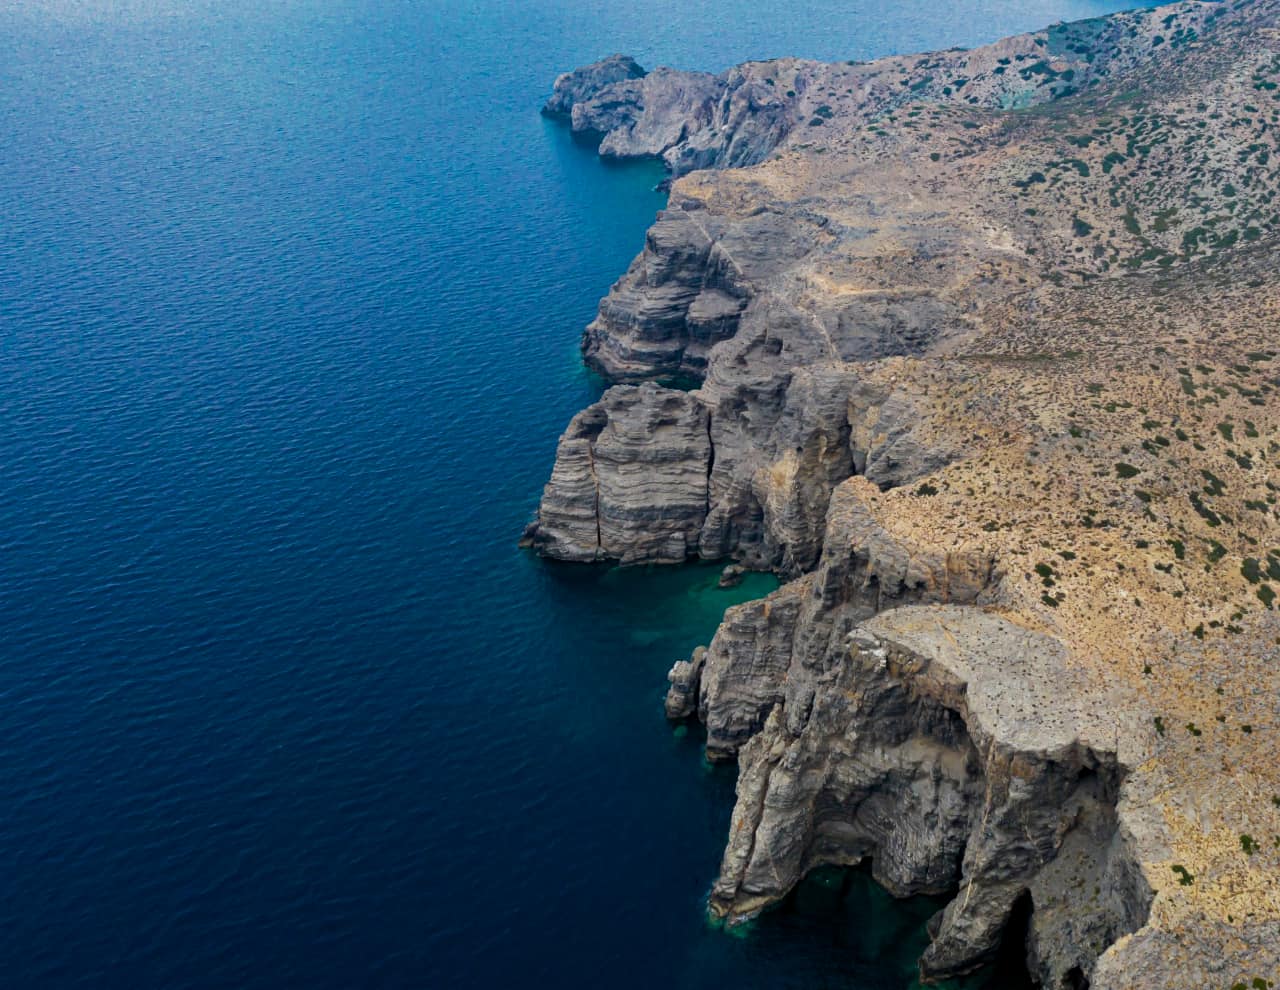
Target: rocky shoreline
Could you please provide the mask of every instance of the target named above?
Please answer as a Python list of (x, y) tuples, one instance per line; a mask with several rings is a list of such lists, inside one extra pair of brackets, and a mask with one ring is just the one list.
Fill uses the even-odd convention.
[(814, 867), (865, 862), (892, 894), (949, 893), (920, 966), (926, 981), (967, 973), (991, 960), (1013, 915), (1028, 912), (1027, 969), (1045, 988), (1246, 987), (1280, 979), (1280, 628), (1271, 584), (1280, 585), (1280, 411), (1275, 398), (1280, 172), (1280, 10), (1274, 0), (1224, 4), (1193, 1), (1050, 28), (976, 49), (834, 64), (788, 59), (744, 64), (717, 76), (642, 67), (620, 55), (561, 76), (544, 111), (599, 139), (602, 156), (662, 158), (677, 181), (640, 254), (609, 292), (582, 342), (585, 361), (614, 385), (567, 428), (526, 545), (559, 560), (676, 564), (697, 556), (775, 572), (788, 582), (767, 598), (731, 608), (710, 645), (673, 667), (666, 713), (706, 724), (708, 757), (739, 762), (738, 803), (710, 910), (735, 922), (777, 903)]

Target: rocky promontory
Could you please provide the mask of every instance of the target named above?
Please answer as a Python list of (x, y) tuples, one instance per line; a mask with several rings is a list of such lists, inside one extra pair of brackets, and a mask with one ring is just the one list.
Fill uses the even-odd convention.
[(889, 892), (949, 894), (920, 965), (927, 982), (973, 971), (992, 958), (1014, 917), (1026, 917), (1027, 970), (1045, 988), (1230, 988), (1280, 981), (1280, 413), (1277, 266), (1280, 255), (1280, 3), (1192, 1), (1053, 27), (976, 49), (834, 64), (788, 59), (749, 63), (718, 75), (643, 68), (620, 55), (560, 77), (548, 107), (612, 156), (660, 156), (675, 178), (668, 204), (582, 338), (585, 360), (613, 386), (569, 425), (526, 543), (561, 560), (675, 564), (696, 557), (774, 571), (787, 582), (769, 597), (729, 609), (713, 641), (671, 670), (667, 714), (706, 725), (708, 758), (739, 763), (738, 801), (709, 910), (733, 924), (780, 902), (812, 868), (865, 862)]

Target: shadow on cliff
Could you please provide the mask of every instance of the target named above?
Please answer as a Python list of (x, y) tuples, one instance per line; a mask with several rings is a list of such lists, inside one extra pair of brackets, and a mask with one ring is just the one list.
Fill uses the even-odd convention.
[[(930, 917), (945, 906), (951, 895), (894, 898), (873, 880), (870, 863), (851, 868), (825, 867), (813, 871), (778, 905), (755, 921), (750, 937), (767, 938), (809, 931), (850, 961), (850, 974), (856, 987), (919, 990), (917, 962), (928, 943), (927, 924)], [(1021, 911), (1016, 911), (994, 963), (968, 978), (926, 985), (941, 990), (1036, 990), (1027, 970), (1025, 942), (1031, 913), (1029, 901)], [(894, 984), (883, 982), (887, 973), (898, 977)], [(863, 971), (877, 982), (864, 985)]]

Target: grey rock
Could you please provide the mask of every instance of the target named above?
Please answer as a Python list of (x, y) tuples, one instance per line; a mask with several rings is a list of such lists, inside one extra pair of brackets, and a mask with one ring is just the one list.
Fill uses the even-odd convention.
[(851, 394), (849, 414), (855, 473), (864, 476), (884, 490), (908, 484), (938, 470), (963, 453), (943, 444), (936, 437), (923, 442), (916, 434), (920, 417), (914, 397), (902, 392), (871, 385), (856, 387)]
[(704, 126), (690, 128), (681, 140), (664, 150), (664, 161), (671, 173), (678, 176), (697, 169), (713, 167), (744, 167), (763, 161), (785, 138), (798, 121), (801, 112), (796, 101), (765, 81), (773, 76), (772, 63), (747, 63), (730, 70), (718, 78), (722, 85), (718, 100)]
[[(743, 368), (732, 356), (753, 338), (748, 330), (718, 353), (702, 389), (686, 393), (650, 384), (643, 386), (648, 403), (634, 401), (639, 392), (624, 386), (609, 390), (601, 403), (579, 415), (561, 439), (552, 476), (526, 541), (547, 556), (568, 560), (616, 559), (626, 562), (680, 561), (693, 552), (707, 560), (733, 556), (749, 566), (792, 576), (811, 570), (819, 560), (833, 489), (859, 471), (882, 488), (904, 484), (947, 463), (958, 452), (916, 438), (918, 415), (909, 396), (861, 381), (857, 367), (834, 361), (796, 367), (758, 355)], [(639, 522), (644, 486), (625, 494), (626, 479), (638, 475), (601, 462), (612, 457), (643, 461), (645, 449), (686, 482), (678, 528), (687, 542), (670, 553), (654, 553), (654, 538)], [(665, 409), (680, 408), (706, 426), (683, 451), (666, 417), (649, 414), (659, 396)], [(667, 520), (658, 526), (665, 539), (673, 527), (672, 506), (653, 505), (647, 515)], [(762, 307), (776, 333), (785, 333), (785, 308)], [(605, 431), (604, 455), (595, 437)]]
[(593, 98), (574, 104), (571, 116), (572, 129), (577, 133), (602, 137), (599, 152), (603, 157), (628, 158), (656, 157), (683, 140), (690, 130), (706, 126), (723, 91), (723, 83), (716, 77), (701, 73), (682, 72), (659, 67), (641, 78), (628, 79), (610, 86)]
[(559, 442), (555, 466), (540, 504), (537, 521), (527, 529), (524, 542), (546, 555), (572, 561), (617, 560), (625, 564), (684, 562), (695, 550), (706, 512), (707, 473), (710, 456), (707, 413), (691, 394), (647, 384), (611, 388), (600, 401), (575, 417)]
[(952, 606), (909, 606), (882, 613), (843, 638), (806, 701), (791, 693), (773, 706), (761, 730), (741, 750), (736, 821), (711, 898), (712, 911), (733, 921), (745, 920), (785, 895), (807, 871), (823, 864), (851, 865), (870, 857), (875, 878), (895, 895), (959, 891), (931, 926), (933, 940), (920, 963), (923, 977), (932, 980), (964, 974), (991, 960), (1018, 899), (1029, 896), (1036, 905), (1028, 940), (1031, 963), (1044, 986), (1063, 986), (1072, 971), (1088, 976), (1103, 949), (1144, 922), (1151, 899), (1115, 810), (1126, 769), (1108, 747), (1115, 737), (1105, 690), (1073, 682), (1059, 642), (977, 609)]
[(741, 565), (731, 564), (724, 568), (718, 581), (718, 588), (727, 589), (735, 587), (741, 584), (745, 575), (746, 571)]
[(690, 717), (696, 712), (697, 698), (701, 675), (705, 663), (706, 647), (697, 647), (689, 660), (681, 660), (676, 662), (668, 674), (669, 688), (665, 701), (665, 714), (668, 719), (676, 721)]
[(806, 583), (802, 578), (767, 597), (728, 609), (706, 654), (698, 692), (698, 715), (707, 728), (706, 756), (711, 762), (733, 759), (739, 747), (756, 733), (769, 709), (783, 697), (783, 683), (791, 664), (795, 629), (801, 613)]
[(629, 56), (615, 54), (591, 64), (560, 75), (555, 81), (552, 95), (543, 107), (543, 113), (550, 116), (569, 116), (576, 104), (593, 98), (607, 87), (620, 82), (641, 78), (645, 75), (645, 70)]
[(673, 175), (711, 166), (744, 166), (762, 161), (784, 138), (801, 113), (796, 104), (764, 81), (771, 75), (766, 63), (748, 63), (717, 76), (662, 67), (648, 73), (625, 75), (613, 69), (618, 78), (603, 86), (602, 62), (557, 79), (557, 97), (562, 87), (572, 99), (553, 100), (557, 112), (570, 112), (573, 131), (601, 137), (600, 155), (621, 158), (661, 157)]
[[(599, 315), (584, 333), (584, 356), (591, 367), (612, 380), (702, 381), (697, 397), (708, 411), (713, 450), (706, 522), (696, 548), (705, 560), (734, 556), (751, 565), (795, 576), (816, 563), (830, 490), (854, 472), (864, 472), (884, 488), (906, 483), (947, 463), (957, 452), (917, 438), (914, 400), (884, 387), (862, 382), (854, 362), (927, 345), (933, 339), (844, 331), (853, 302), (828, 310), (802, 309), (788, 295), (795, 265), (803, 263), (826, 235), (819, 217), (763, 211), (731, 220), (703, 208), (696, 199), (673, 194), (672, 208), (662, 213), (648, 234), (645, 249), (600, 305)], [(925, 292), (898, 299), (893, 305), (922, 325), (941, 323), (942, 304)]]
[(722, 225), (691, 210), (671, 209), (662, 212), (646, 237), (645, 249), (601, 303), (596, 320), (584, 332), (583, 349), (587, 364), (612, 381), (661, 380), (702, 377), (711, 346), (734, 335), (739, 315), (746, 301), (746, 286), (722, 251), (712, 250)]
[(944, 553), (903, 546), (883, 529), (868, 512), (862, 496), (864, 491), (855, 479), (836, 488), (827, 515), (824, 544), (830, 548), (814, 571), (790, 582), (766, 598), (729, 609), (709, 647), (699, 692), (699, 715), (707, 729), (706, 753), (710, 760), (734, 759), (740, 747), (761, 729), (769, 712), (784, 702), (790, 716), (799, 719), (811, 703), (820, 681), (840, 660), (847, 635), (860, 623), (887, 608), (914, 603), (979, 603), (988, 599), (993, 580), (991, 559), (979, 553)]

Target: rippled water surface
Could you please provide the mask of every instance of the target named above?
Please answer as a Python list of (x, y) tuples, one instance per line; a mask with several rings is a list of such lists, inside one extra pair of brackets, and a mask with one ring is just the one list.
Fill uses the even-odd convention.
[(842, 58), (968, 43), (1120, 6), (1112, 0), (769, 4), (728, 0), (587, 3), (580, 0), (32, 0), (0, 6), (0, 975), (4, 987), (189, 987), (700, 986), (905, 988), (930, 903), (893, 904), (861, 875), (815, 878), (792, 904), (737, 938), (706, 929), (701, 912), (727, 823), (733, 774), (703, 769), (696, 738), (672, 733), (659, 707), (667, 666), (710, 635), (725, 604), (768, 590), (763, 577), (732, 593), (715, 590), (715, 569), (654, 572), (548, 567), (516, 550), (566, 420), (599, 391), (579, 365), (575, 338), (662, 204), (654, 166), (607, 167), (536, 111), (556, 72), (618, 49), (643, 61), (709, 69), (776, 53)]

